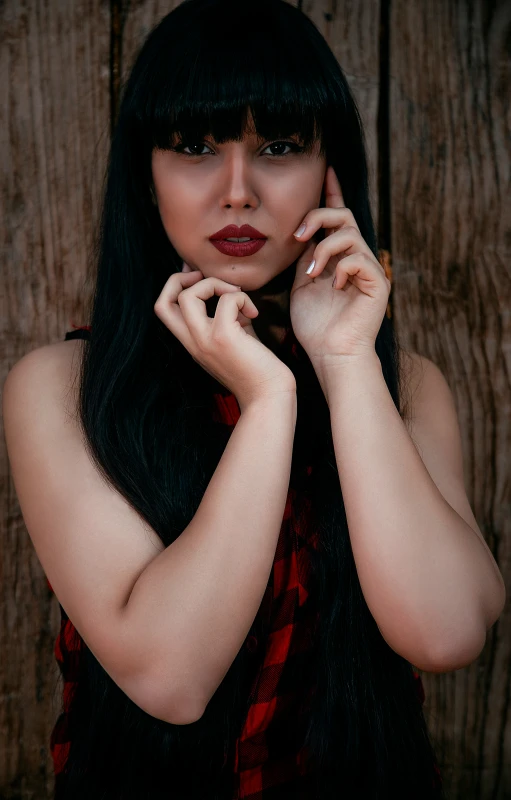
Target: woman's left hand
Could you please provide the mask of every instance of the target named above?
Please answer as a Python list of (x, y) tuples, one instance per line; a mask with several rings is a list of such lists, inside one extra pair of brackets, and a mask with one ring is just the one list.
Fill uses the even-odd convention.
[[(333, 168), (329, 166), (324, 177), (326, 207), (311, 210), (305, 217), (306, 231), (296, 241), (308, 241), (321, 227), (328, 230), (323, 242), (312, 240), (297, 262), (295, 279), (290, 294), (290, 316), (294, 334), (308, 355), (315, 368), (328, 368), (356, 356), (375, 353), (375, 341), (387, 308), (391, 285), (383, 268), (363, 238), (352, 212), (345, 205), (340, 185)], [(306, 270), (314, 258), (316, 262), (311, 274), (307, 275)], [(333, 289), (332, 278), (336, 283)]]

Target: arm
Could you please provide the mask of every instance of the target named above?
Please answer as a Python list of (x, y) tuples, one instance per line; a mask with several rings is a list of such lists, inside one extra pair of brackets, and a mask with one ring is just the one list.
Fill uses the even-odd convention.
[(183, 676), (183, 694), (189, 698), (188, 707), (194, 720), (199, 717), (238, 653), (258, 611), (270, 574), (282, 521), (288, 491), (297, 408), (295, 391), (254, 402), (244, 408), (194, 518), (178, 539), (152, 560), (137, 580), (123, 611), (124, 623), (132, 636), (136, 632), (141, 649), (154, 666), (152, 684), (156, 707), (159, 697), (162, 706), (161, 718), (165, 718), (165, 698), (172, 696), (172, 686), (168, 685), (168, 674)]
[[(419, 668), (429, 671), (446, 671), (466, 666), (478, 656), (484, 645), (487, 630), (502, 611), (503, 583), (496, 563), (485, 541), (453, 508), (438, 489), (416, 448), (394, 404), (385, 382), (377, 353), (368, 357), (348, 359), (334, 371), (321, 377), (330, 409), (333, 439), (354, 557), (364, 596), (383, 636), (393, 649)], [(450, 493), (455, 484), (451, 478)]]

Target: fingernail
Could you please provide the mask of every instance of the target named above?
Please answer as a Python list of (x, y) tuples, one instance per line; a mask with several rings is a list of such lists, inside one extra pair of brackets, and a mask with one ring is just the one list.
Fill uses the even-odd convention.
[(306, 274), (311, 274), (314, 268), (315, 264), (315, 260), (313, 260), (309, 266), (306, 271)]
[(294, 234), (294, 236), (301, 236), (304, 232), (306, 228), (306, 223), (302, 223), (302, 224), (297, 230)]

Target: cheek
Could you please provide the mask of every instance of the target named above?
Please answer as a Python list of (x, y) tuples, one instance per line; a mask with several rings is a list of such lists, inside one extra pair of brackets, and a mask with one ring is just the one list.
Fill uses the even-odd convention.
[(320, 174), (317, 169), (311, 170), (302, 176), (300, 186), (296, 191), (294, 197), (294, 203), (304, 208), (304, 215), (313, 209), (325, 206), (325, 202), (324, 179), (321, 172)]
[(200, 227), (197, 222), (197, 212), (187, 208), (183, 202), (176, 202), (173, 197), (165, 196), (159, 198), (158, 204), (160, 217), (166, 235), (179, 257), (195, 266), (200, 262), (204, 245), (199, 232)]
[(198, 194), (196, 188), (191, 189), (187, 184), (174, 179), (175, 180), (161, 181), (155, 184), (158, 201), (159, 210), (162, 217), (173, 225), (178, 224), (193, 227), (193, 220), (202, 213), (202, 206), (204, 203), (204, 194), (199, 192)]
[(158, 208), (161, 220), (168, 237), (173, 243), (177, 243), (178, 239), (186, 237), (190, 217), (187, 213), (183, 203), (177, 203), (175, 200), (176, 195), (172, 193), (157, 191), (157, 196)]

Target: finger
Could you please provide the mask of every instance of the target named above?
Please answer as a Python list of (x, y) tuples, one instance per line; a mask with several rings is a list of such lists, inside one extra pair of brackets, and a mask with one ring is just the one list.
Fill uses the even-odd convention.
[(205, 301), (214, 296), (221, 296), (227, 293), (239, 293), (242, 288), (217, 278), (209, 277), (181, 292), (177, 299), (178, 304), (185, 322), (194, 338), (198, 341), (204, 341), (210, 337), (213, 319), (208, 316)]
[(224, 294), (220, 297), (212, 323), (212, 332), (220, 331), (224, 332), (237, 321), (241, 323), (238, 316), (241, 314), (250, 319), (255, 318), (259, 313), (257, 308), (254, 303), (248, 295), (240, 290), (236, 292)]
[(371, 259), (364, 254), (359, 253), (355, 253), (343, 259), (337, 263), (334, 273), (334, 280), (332, 285), (334, 289), (343, 289), (350, 276), (351, 276), (355, 285), (362, 290), (364, 286), (367, 286), (367, 282), (373, 280), (376, 284), (383, 279), (390, 291), (390, 282), (380, 269), (380, 265), (375, 261), (374, 256)]
[(169, 303), (175, 303), (179, 294), (185, 289), (189, 287), (203, 278), (201, 270), (195, 270), (188, 273), (178, 272), (172, 273), (167, 280), (155, 305), (161, 305)]
[(293, 290), (310, 283), (309, 275), (306, 274), (306, 270), (314, 257), (314, 251), (317, 243), (314, 240), (308, 243), (306, 248), (297, 261), (296, 265), (295, 278), (293, 285)]
[(320, 208), (311, 210), (304, 219), (302, 225), (305, 224), (305, 228), (299, 237), (295, 231), (294, 236), (300, 241), (306, 241), (312, 237), (319, 229), (326, 228), (333, 232), (335, 232), (346, 226), (354, 227), (360, 232), (358, 225), (351, 210), (347, 208)]
[[(325, 189), (325, 203), (327, 208), (345, 208), (345, 205), (340, 184), (335, 171), (331, 165), (327, 169)], [(327, 230), (327, 236), (339, 228), (331, 228)]]
[(199, 271), (193, 271), (189, 273), (173, 273), (166, 282), (155, 304), (154, 309), (156, 315), (165, 325), (182, 343), (189, 351), (192, 344), (190, 333), (177, 302), (177, 298), (182, 291), (202, 279), (202, 273)]
[(345, 204), (339, 180), (332, 166), (327, 167), (325, 179), (325, 197), (326, 207), (331, 208), (341, 208), (345, 207)]
[(343, 254), (340, 260), (354, 254), (360, 254), (372, 260), (381, 270), (381, 265), (376, 260), (372, 252), (358, 230), (358, 229), (348, 226), (330, 235), (316, 245), (312, 258), (315, 262), (314, 266), (310, 273), (306, 273), (308, 277), (318, 277), (329, 263), (330, 259), (337, 255)]

